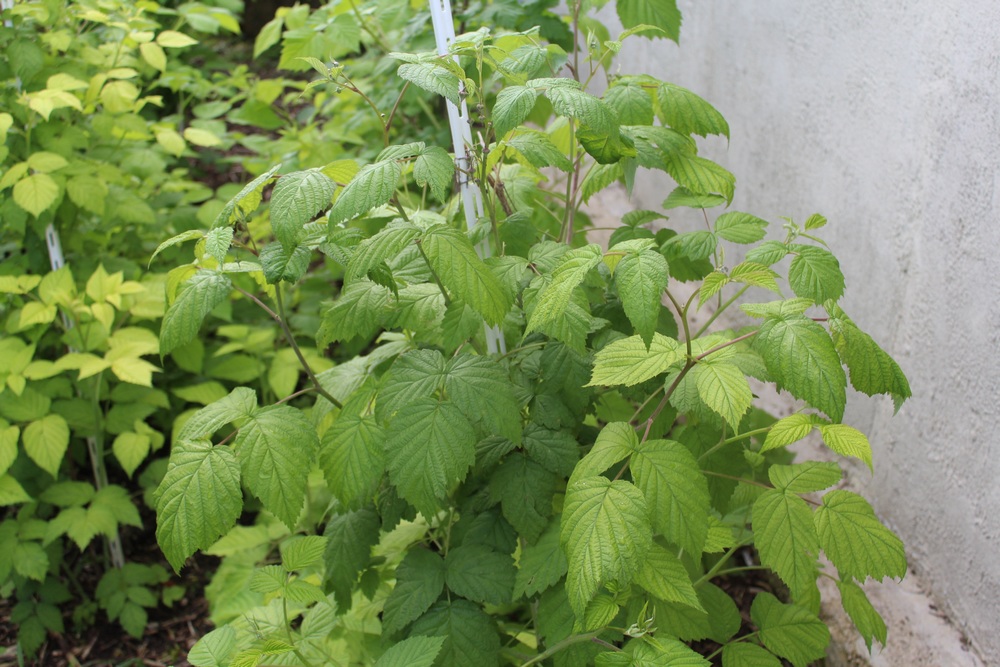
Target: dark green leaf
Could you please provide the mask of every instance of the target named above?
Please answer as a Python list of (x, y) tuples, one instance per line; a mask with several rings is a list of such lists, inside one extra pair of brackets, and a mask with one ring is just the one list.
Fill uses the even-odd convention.
[(383, 634), (391, 635), (402, 629), (418, 618), (430, 608), (444, 590), (445, 580), (445, 561), (437, 554), (417, 546), (409, 551), (396, 570), (396, 584), (385, 602), (383, 617)]
[(442, 601), (433, 606), (430, 611), (415, 622), (411, 630), (411, 635), (440, 636), (444, 637), (443, 646), (434, 664), (438, 667), (499, 667), (500, 643), (493, 619), (482, 611), (477, 605), (466, 600)]
[(287, 248), (293, 248), (301, 241), (303, 226), (320, 212), (330, 206), (337, 185), (319, 169), (296, 172), (280, 177), (273, 190), (270, 205), (271, 226), (276, 238)]
[(333, 425), (324, 433), (320, 455), (320, 462), (330, 490), (345, 507), (355, 508), (368, 504), (378, 487), (384, 471), (384, 460), (383, 445), (385, 438), (383, 431), (373, 417), (354, 414), (341, 414)]
[(371, 548), (378, 543), (380, 523), (377, 513), (370, 508), (333, 516), (328, 522), (323, 534), (327, 541), (324, 553), (325, 569), (325, 581), (332, 589), (336, 597), (338, 607), (344, 611), (350, 608), (352, 595), (359, 573), (368, 566), (371, 555)]
[(515, 579), (515, 570), (513, 560), (509, 555), (499, 553), (486, 546), (477, 544), (464, 544), (450, 550), (446, 558), (446, 583), (450, 590), (458, 595), (476, 602), (500, 605), (511, 602)]

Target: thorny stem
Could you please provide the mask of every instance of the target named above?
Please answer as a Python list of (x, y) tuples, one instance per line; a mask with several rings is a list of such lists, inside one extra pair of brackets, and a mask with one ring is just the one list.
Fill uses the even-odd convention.
[(338, 408), (342, 408), (343, 404), (329, 393), (321, 384), (305, 358), (283, 316), (283, 306), (280, 287), (276, 287), (275, 291), (279, 312), (275, 312), (256, 296), (237, 286), (233, 286), (237, 291), (254, 302), (260, 307), (280, 326), (287, 341), (295, 353), (303, 369), (313, 384), (315, 391), (332, 404)]

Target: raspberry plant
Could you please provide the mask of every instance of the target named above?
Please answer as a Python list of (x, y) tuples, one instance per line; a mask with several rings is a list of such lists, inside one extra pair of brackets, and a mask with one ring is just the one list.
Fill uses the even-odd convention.
[[(837, 462), (791, 461), (786, 448), (816, 431), (831, 451), (872, 464), (872, 448), (863, 433), (843, 423), (847, 386), (902, 402), (911, 392), (901, 369), (839, 306), (846, 285), (837, 260), (819, 236), (827, 221), (820, 215), (783, 225), (783, 235), (767, 239), (770, 224), (748, 212), (730, 211), (736, 180), (724, 167), (699, 155), (695, 136), (730, 135), (724, 116), (694, 92), (649, 76), (616, 74), (610, 63), (625, 38), (676, 36), (680, 18), (671, 1), (619, 1), (616, 9), (627, 30), (615, 40), (585, 12), (591, 3), (570, 3), (571, 50), (546, 42), (537, 30), (468, 32), (451, 44), (451, 56), (395, 52), (397, 103), (383, 108), (360, 87), (345, 64), (304, 57), (335, 94), (359, 96), (377, 117), (384, 144), (374, 158), (290, 171), (277, 164), (253, 180), (218, 214), (212, 227), (166, 240), (161, 248), (198, 238), (194, 261), (171, 271), (159, 350), (165, 355), (195, 340), (210, 312), (234, 298), (251, 301), (273, 319), (302, 370), (295, 391), (268, 405), (249, 387), (239, 388), (178, 423), (168, 466), (156, 495), (159, 544), (177, 570), (199, 549), (227, 557), (213, 586), (244, 597), (188, 657), (194, 665), (319, 664), (436, 665), (708, 665), (717, 656), (726, 667), (809, 663), (823, 657), (830, 636), (819, 611), (818, 576), (836, 580), (846, 609), (868, 644), (885, 641), (885, 626), (858, 583), (905, 575), (904, 547), (860, 495), (836, 487), (843, 473)], [(605, 247), (588, 241), (584, 201), (619, 180), (630, 190), (638, 168), (662, 170), (678, 183), (663, 209), (694, 210), (706, 223), (702, 231), (673, 231), (660, 211), (631, 211)], [(453, 154), (394, 125), (395, 110), (412, 87), (430, 104), (467, 102), (478, 135), (458, 169)], [(732, 598), (714, 581), (755, 569), (769, 570), (781, 584), (781, 595), (757, 593), (745, 624)], [(754, 383), (770, 383), (800, 400), (798, 412), (778, 421), (755, 407)], [(452, 183), (468, 179), (481, 191), (485, 215), (467, 231)], [(304, 313), (300, 288), (323, 280), (331, 297), (319, 313)], [(334, 343), (362, 351), (322, 371), (315, 366)], [(747, 317), (736, 329), (716, 324), (736, 303)], [(498, 327), (507, 351), (487, 353), (487, 327)], [(246, 505), (264, 508), (256, 526), (236, 525)], [(610, 83), (601, 98), (587, 91), (592, 79), (604, 71)], [(737, 565), (734, 557), (753, 547), (761, 564)], [(696, 330), (691, 315), (705, 306), (714, 313)], [(276, 44), (281, 26), (261, 34)]]

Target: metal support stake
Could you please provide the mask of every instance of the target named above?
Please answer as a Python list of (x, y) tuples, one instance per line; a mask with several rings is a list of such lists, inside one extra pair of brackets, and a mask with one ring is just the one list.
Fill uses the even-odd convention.
[[(484, 216), (484, 206), (480, 191), (471, 180), (471, 170), (473, 163), (469, 150), (472, 145), (472, 134), (467, 104), (463, 96), (459, 108), (450, 101), (446, 101), (458, 175), (460, 192), (468, 230), (472, 230), (480, 218)], [(448, 47), (455, 38), (454, 23), (450, 0), (430, 0), (430, 6), (434, 33), (438, 53), (445, 57), (448, 53)], [(492, 354), (498, 353), (506, 353), (506, 342), (499, 327), (486, 325), (485, 330), (488, 351)], [(489, 258), (491, 253), (488, 242), (484, 240), (477, 245), (477, 252), (482, 259)]]

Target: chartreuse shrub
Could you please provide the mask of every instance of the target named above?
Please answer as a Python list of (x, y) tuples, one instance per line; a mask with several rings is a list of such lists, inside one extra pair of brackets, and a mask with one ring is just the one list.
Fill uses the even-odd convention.
[[(843, 474), (837, 462), (791, 461), (786, 448), (815, 432), (835, 453), (873, 463), (865, 435), (843, 423), (847, 384), (868, 395), (889, 394), (898, 404), (911, 393), (901, 369), (839, 306), (846, 285), (837, 260), (819, 236), (827, 221), (817, 214), (770, 235), (767, 220), (730, 209), (736, 179), (725, 168), (699, 155), (695, 136), (730, 135), (723, 115), (690, 90), (646, 76), (616, 74), (610, 60), (626, 37), (676, 36), (680, 18), (671, 1), (617, 3), (626, 32), (613, 41), (578, 1), (569, 7), (569, 51), (532, 30), (468, 32), (450, 47), (457, 60), (426, 52), (394, 53), (398, 73), (376, 84), (399, 99), (417, 87), (431, 104), (466, 99), (476, 131), (469, 169), (459, 171), (447, 147), (406, 138), (389, 104), (378, 104), (343, 63), (306, 60), (321, 74), (317, 84), (360, 96), (383, 136), (371, 159), (338, 161), (312, 169), (267, 168), (218, 212), (212, 225), (165, 241), (163, 249), (198, 237), (193, 262), (172, 270), (159, 340), (161, 355), (192, 345), (208, 315), (235, 295), (267, 312), (300, 368), (286, 396), (267, 402), (254, 386), (240, 387), (177, 423), (167, 470), (156, 492), (157, 538), (174, 569), (199, 550), (225, 557), (208, 591), (219, 628), (202, 638), (188, 657), (198, 667), (234, 665), (707, 665), (716, 657), (727, 667), (805, 665), (823, 657), (830, 636), (819, 611), (818, 576), (832, 577), (865, 642), (885, 642), (886, 627), (858, 583), (905, 574), (904, 548), (860, 495), (836, 488)], [(678, 183), (663, 208), (693, 209), (706, 225), (700, 232), (661, 229), (663, 213), (639, 210), (628, 213), (606, 247), (587, 242), (583, 201), (618, 180), (630, 188), (638, 168), (662, 170)], [(771, 571), (782, 584), (780, 595), (762, 592), (753, 599), (749, 624), (716, 580), (756, 569)], [(778, 421), (756, 408), (752, 382), (776, 385), (801, 401), (797, 413)], [(484, 199), (484, 216), (468, 231), (452, 182), (469, 180)], [(323, 369), (321, 351), (334, 343), (353, 345), (360, 353)], [(330, 301), (310, 317), (302, 298), (325, 283)], [(739, 329), (717, 324), (737, 303), (747, 317)], [(498, 327), (506, 351), (487, 353), (487, 327)], [(601, 98), (585, 87), (604, 68), (610, 84)], [(254, 525), (236, 524), (247, 507), (263, 509)], [(691, 324), (696, 310), (714, 309), (702, 327)], [(760, 565), (733, 558), (752, 549)]]

